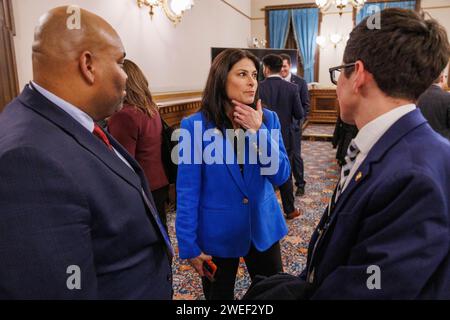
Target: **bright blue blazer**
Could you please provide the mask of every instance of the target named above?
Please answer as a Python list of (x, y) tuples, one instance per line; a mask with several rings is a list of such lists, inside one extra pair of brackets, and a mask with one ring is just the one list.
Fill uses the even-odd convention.
[[(255, 164), (250, 164), (248, 160), (248, 151), (242, 175), (236, 161), (232, 164), (225, 164), (225, 146), (231, 146), (218, 129), (212, 140), (197, 143), (191, 155), (195, 152), (203, 152), (214, 139), (223, 143), (223, 149), (215, 155), (223, 158), (223, 164), (189, 164), (179, 163), (177, 183), (177, 205), (176, 232), (178, 241), (180, 258), (184, 259), (197, 257), (202, 252), (213, 256), (228, 258), (245, 256), (249, 251), (252, 243), (258, 251), (265, 251), (287, 234), (288, 230), (274, 191), (274, 185), (281, 185), (286, 181), (291, 173), (290, 165), (282, 139), (281, 132), (276, 140), (270, 133), (271, 128), (280, 130), (280, 124), (277, 116), (274, 112), (264, 109), (264, 122), (260, 130), (267, 129), (269, 133), (263, 137), (268, 147), (273, 146), (278, 152), (279, 169), (272, 175), (261, 175), (261, 169), (265, 166), (259, 161)], [(190, 134), (192, 145), (194, 141), (194, 122), (202, 125), (202, 134), (207, 129), (215, 129), (214, 125), (206, 120), (203, 114), (199, 112), (183, 120), (180, 127)], [(257, 147), (246, 137), (246, 150)], [(261, 147), (261, 140), (257, 143)]]

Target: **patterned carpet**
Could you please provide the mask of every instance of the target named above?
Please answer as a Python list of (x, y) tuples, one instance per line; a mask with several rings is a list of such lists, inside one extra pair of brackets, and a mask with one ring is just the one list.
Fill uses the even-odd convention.
[(315, 135), (329, 135), (333, 136), (335, 126), (333, 123), (332, 125), (328, 124), (309, 124), (304, 131), (303, 134), (312, 136)]
[[(305, 179), (307, 183), (304, 197), (296, 197), (296, 206), (302, 208), (304, 212), (303, 216), (287, 222), (289, 227), (289, 233), (281, 242), (283, 264), (285, 272), (297, 275), (302, 271), (306, 262), (306, 256), (309, 239), (323, 212), (333, 191), (338, 176), (339, 168), (334, 159), (335, 152), (329, 142), (311, 141), (303, 141), (302, 146), (302, 152), (305, 165)], [(173, 272), (174, 300), (193, 300), (204, 299), (200, 278), (190, 265), (176, 257), (173, 266)], [(250, 279), (244, 263), (241, 261), (236, 281), (235, 292), (236, 298), (240, 299), (249, 287)], [(168, 216), (169, 233), (177, 254), (177, 245), (174, 226), (175, 214), (172, 209)]]

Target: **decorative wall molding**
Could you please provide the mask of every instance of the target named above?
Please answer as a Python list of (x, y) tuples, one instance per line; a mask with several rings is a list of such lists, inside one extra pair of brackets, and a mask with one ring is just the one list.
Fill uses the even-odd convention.
[(252, 18), (239, 9), (234, 6), (226, 1), (227, 0), (219, 0), (221, 1), (236, 11), (240, 14), (247, 18), (247, 19), (252, 20)]

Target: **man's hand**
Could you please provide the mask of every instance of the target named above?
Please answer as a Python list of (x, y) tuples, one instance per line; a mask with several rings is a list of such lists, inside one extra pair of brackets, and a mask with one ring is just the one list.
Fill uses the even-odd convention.
[(245, 129), (254, 131), (255, 132), (259, 130), (262, 124), (263, 113), (262, 108), (261, 100), (258, 100), (256, 107), (256, 110), (244, 104), (238, 102), (234, 100), (231, 100), (235, 107), (233, 113), (234, 121)]

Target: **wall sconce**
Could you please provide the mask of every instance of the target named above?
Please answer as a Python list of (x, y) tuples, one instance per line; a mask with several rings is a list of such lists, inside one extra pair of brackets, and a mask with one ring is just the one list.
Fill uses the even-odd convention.
[[(342, 42), (347, 42), (349, 38), (349, 35), (348, 35), (344, 37), (342, 34), (338, 33), (334, 33), (329, 36), (329, 40), (333, 45), (335, 49), (339, 43)], [(328, 40), (326, 36), (322, 36), (322, 35), (316, 37), (316, 42), (318, 46), (319, 44), (320, 49), (324, 49), (327, 45)]]
[(363, 7), (366, 1), (367, 0), (316, 0), (316, 5), (323, 11), (327, 11), (333, 3), (334, 3), (337, 8), (338, 10), (339, 8), (339, 15), (342, 16), (343, 12), (343, 11), (348, 4), (350, 4), (355, 8), (358, 10), (362, 7)]
[(268, 42), (264, 39), (260, 40), (256, 37), (254, 37), (247, 40), (247, 44), (249, 48), (265, 48), (267, 43)]
[(316, 41), (316, 42), (319, 46), (321, 49), (325, 48), (327, 40), (325, 36), (317, 36)]
[(191, 9), (194, 4), (194, 0), (137, 0), (137, 5), (141, 8), (144, 6), (149, 7), (149, 13), (152, 20), (154, 13), (154, 9), (158, 7), (162, 8), (169, 20), (175, 25), (181, 22), (184, 12)]
[(343, 36), (342, 35), (338, 33), (335, 33), (330, 35), (330, 41), (334, 44), (334, 48), (336, 48), (338, 43), (342, 41), (343, 40)]

